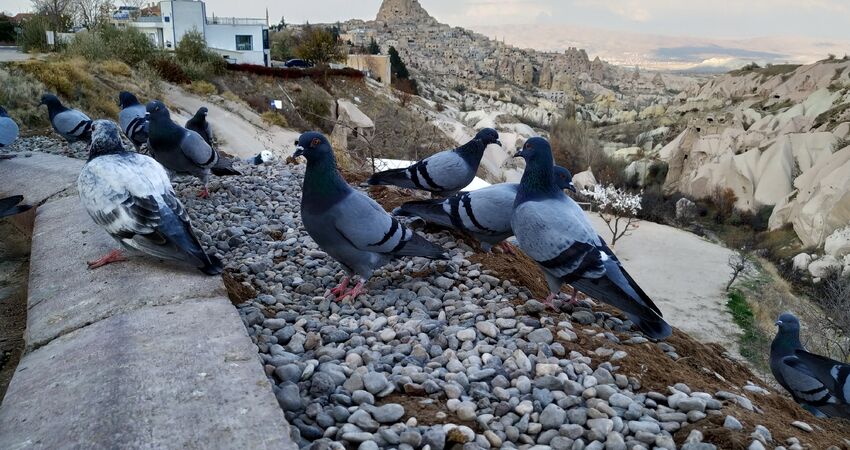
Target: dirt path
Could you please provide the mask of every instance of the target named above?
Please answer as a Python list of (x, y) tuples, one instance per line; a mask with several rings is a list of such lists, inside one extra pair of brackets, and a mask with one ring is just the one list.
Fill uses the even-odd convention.
[(225, 100), (221, 105), (190, 93), (175, 85), (164, 83), (163, 95), (170, 105), (179, 107), (182, 111), (172, 111), (173, 120), (182, 125), (202, 106), (208, 107), (208, 120), (212, 125), (215, 136), (223, 142), (218, 146), (223, 151), (241, 158), (253, 157), (263, 150), (269, 150), (281, 158), (291, 155), (294, 143), (300, 134), (296, 131), (266, 124), (258, 114), (245, 105)]
[[(693, 234), (671, 227), (650, 222), (642, 221), (632, 235), (622, 238), (613, 249), (628, 271), (657, 304), (670, 324), (686, 332), (703, 343), (717, 343), (728, 349), (732, 349), (735, 356), (739, 356), (737, 338), (740, 331), (726, 307), (727, 297), (724, 288), (731, 275), (727, 263), (732, 251), (703, 239)], [(591, 221), (601, 236), (610, 243), (610, 233), (602, 220), (595, 214), (590, 214)]]

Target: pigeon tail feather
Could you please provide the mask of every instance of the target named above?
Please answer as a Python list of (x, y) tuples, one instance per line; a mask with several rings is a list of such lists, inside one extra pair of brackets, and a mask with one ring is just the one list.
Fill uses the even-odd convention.
[(393, 249), (390, 253), (395, 256), (414, 256), (423, 257), (431, 259), (448, 259), (442, 247), (426, 239), (417, 233), (414, 233), (411, 239), (402, 243), (399, 248)]
[(392, 169), (375, 173), (368, 179), (367, 183), (370, 185), (393, 185), (408, 188), (416, 188), (411, 179), (407, 168), (400, 168), (398, 169)]
[(411, 201), (403, 204), (398, 210), (397, 214), (403, 216), (419, 216), (427, 222), (450, 228), (456, 228), (450, 216), (446, 212), (443, 206), (445, 199), (428, 199), (426, 200)]

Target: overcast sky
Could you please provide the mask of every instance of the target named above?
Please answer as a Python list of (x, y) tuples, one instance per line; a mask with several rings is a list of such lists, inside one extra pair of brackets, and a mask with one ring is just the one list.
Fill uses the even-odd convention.
[[(741, 38), (763, 36), (797, 36), (828, 39), (850, 39), (850, 0), (420, 0), (421, 4), (435, 17), (442, 22), (474, 29), (476, 25), (532, 24), (537, 23), (573, 25), (646, 33), (669, 35), (683, 35), (711, 38)], [(207, 10), (221, 16), (262, 17), (268, 7), (273, 24), (283, 15), (290, 23), (342, 21), (351, 18), (373, 19), (380, 4), (381, 0), (207, 0)], [(0, 10), (15, 13), (29, 10), (30, 0), (0, 0)]]

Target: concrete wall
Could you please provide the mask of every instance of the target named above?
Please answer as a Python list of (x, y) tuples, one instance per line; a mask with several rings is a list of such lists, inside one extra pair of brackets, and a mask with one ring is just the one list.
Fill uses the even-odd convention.
[(350, 67), (366, 72), (372, 78), (379, 81), (385, 86), (389, 86), (391, 82), (391, 67), (388, 55), (349, 55), (346, 64)]
[[(166, 48), (174, 49), (184, 35), (194, 29), (205, 35), (206, 20), (205, 3), (193, 1), (181, 1), (164, 1), (160, 3), (164, 30), (163, 32)], [(167, 46), (170, 41), (171, 47)]]
[[(267, 51), (263, 49), (263, 32), (264, 26), (258, 25), (210, 24), (206, 26), (206, 37), (207, 45), (220, 53), (233, 56), (240, 63), (262, 65), (266, 64), (264, 57)], [(236, 35), (248, 35), (252, 37), (252, 51), (237, 51), (236, 44)]]

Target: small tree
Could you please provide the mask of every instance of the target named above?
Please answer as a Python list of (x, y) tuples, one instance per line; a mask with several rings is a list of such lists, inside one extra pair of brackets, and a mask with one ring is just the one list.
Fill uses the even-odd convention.
[(367, 48), (367, 52), (372, 55), (376, 55), (380, 54), (380, 47), (377, 43), (374, 38), (371, 38), (370, 42)]
[(748, 263), (748, 259), (744, 249), (731, 255), (728, 260), (728, 265), (731, 270), (731, 277), (725, 288), (726, 292), (728, 292), (741, 273), (745, 271)]
[(65, 32), (71, 25), (71, 19), (75, 13), (76, 4), (74, 0), (33, 0), (33, 8), (41, 15), (46, 16), (49, 23), (48, 29), (58, 32)]
[(340, 43), (334, 36), (333, 32), (329, 29), (321, 27), (311, 26), (306, 26), (301, 37), (301, 41), (295, 50), (295, 55), (302, 59), (310, 61), (317, 64), (325, 64), (344, 60), (346, 56), (344, 49)]
[(636, 217), (641, 208), (642, 194), (632, 194), (611, 185), (606, 186), (595, 185), (592, 190), (585, 189), (580, 192), (589, 198), (596, 207), (598, 213), (612, 234), (611, 241), (611, 247), (615, 246), (617, 241), (623, 237), (629, 235), (631, 231), (637, 227), (638, 218)]
[(294, 56), (295, 48), (297, 44), (295, 37), (291, 31), (286, 28), (271, 34), (270, 51), (271, 57), (273, 60), (284, 61), (290, 59)]
[(111, 14), (114, 9), (114, 6), (111, 0), (74, 0), (75, 9), (79, 23), (84, 27), (88, 29), (92, 29), (108, 23)]
[(390, 46), (388, 50), (388, 54), (390, 58), (391, 69), (391, 73), (394, 79), (405, 79), (409, 78), (409, 73), (407, 68), (405, 64), (400, 57), (397, 51), (394, 47)]

